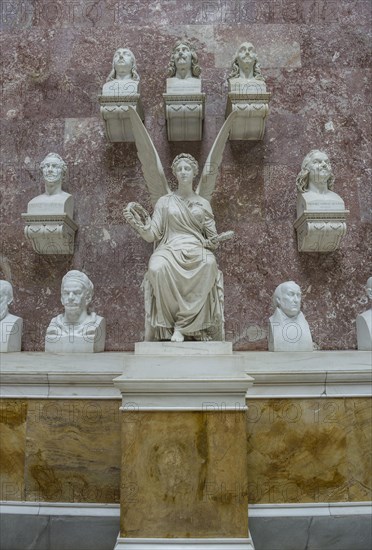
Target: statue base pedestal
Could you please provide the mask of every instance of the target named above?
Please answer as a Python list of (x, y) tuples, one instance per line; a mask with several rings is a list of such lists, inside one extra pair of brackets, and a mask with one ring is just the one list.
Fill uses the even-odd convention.
[(248, 530), (248, 483), (246, 433), (246, 393), (254, 380), (244, 373), (244, 356), (232, 354), (231, 344), (220, 342), (184, 342), (180, 344), (170, 342), (144, 343), (136, 345), (136, 353), (124, 358), (124, 373), (113, 381), (122, 394), (121, 530), (115, 550), (133, 548), (143, 549), (222, 548), (254, 549)]
[(165, 109), (167, 124), (168, 141), (200, 141), (202, 138), (202, 125), (204, 117), (205, 93), (194, 93), (172, 94), (166, 93), (163, 94)]
[(253, 93), (243, 93), (229, 92), (228, 95), (225, 118), (227, 118), (231, 112), (235, 111), (239, 114), (235, 119), (232, 126), (229, 137), (230, 140), (252, 140), (257, 141), (263, 139), (265, 128), (266, 118), (268, 114), (269, 110), (268, 106), (271, 95), (269, 92)]
[(299, 252), (332, 252), (338, 249), (342, 238), (346, 233), (346, 218), (349, 213), (349, 210), (339, 211), (311, 211), (305, 210), (299, 218), (295, 221), (294, 226), (297, 232), (298, 248)]
[(127, 96), (100, 96), (99, 99), (101, 115), (105, 125), (105, 131), (108, 141), (113, 142), (133, 142), (135, 141), (132, 129), (132, 125), (129, 114), (129, 107), (134, 107), (143, 122), (144, 116), (142, 105), (140, 99), (140, 94), (134, 93)]
[(66, 214), (46, 215), (31, 214), (23, 213), (22, 216), (26, 223), (24, 231), (25, 236), (31, 243), (34, 250), (40, 254), (63, 254), (72, 255), (74, 252), (74, 241), (75, 233), (78, 227), (76, 223)]

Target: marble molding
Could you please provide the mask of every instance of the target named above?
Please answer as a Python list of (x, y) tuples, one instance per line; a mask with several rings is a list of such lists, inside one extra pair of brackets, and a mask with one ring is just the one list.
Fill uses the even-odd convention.
[(14, 315), (9, 312), (9, 306), (13, 301), (13, 287), (8, 281), (2, 280), (0, 282), (0, 335), (1, 339), (0, 344), (0, 353), (13, 352), (17, 352), (21, 351), (23, 320), (19, 317)]
[(281, 284), (275, 289), (272, 302), (275, 309), (274, 313), (269, 320), (268, 343), (269, 351), (280, 352), (306, 352), (313, 351), (313, 342), (309, 326), (301, 310), (301, 289), (294, 281), (288, 281)]
[[(363, 351), (372, 351), (372, 307), (370, 309), (364, 312), (357, 316), (356, 323), (357, 336), (358, 350)], [(366, 288), (366, 292), (370, 302), (372, 299), (372, 276), (367, 281)]]
[(140, 98), (140, 78), (138, 73), (134, 54), (127, 48), (118, 48), (113, 56), (112, 69), (102, 90), (102, 94), (99, 98), (101, 116), (105, 125), (105, 131), (108, 141), (113, 142), (133, 142), (134, 140), (129, 112), (129, 107), (136, 109), (142, 121), (144, 121), (144, 114), (142, 104)]
[(197, 54), (191, 44), (187, 41), (181, 41), (176, 43), (173, 49), (168, 69), (169, 78), (167, 78), (166, 87), (166, 93), (163, 94), (167, 128), (168, 141), (200, 141), (202, 138), (203, 124), (205, 107), (205, 93), (201, 93), (201, 80), (199, 76), (201, 71), (198, 62)]
[(338, 249), (342, 239), (346, 233), (346, 218), (349, 213), (345, 208), (344, 202), (340, 196), (333, 191), (334, 178), (328, 156), (319, 150), (312, 150), (304, 159), (296, 181), (298, 193), (297, 202), (297, 218), (293, 226), (297, 232), (298, 248), (299, 252), (332, 252)]
[(226, 119), (232, 111), (236, 111), (238, 115), (234, 121), (229, 137), (230, 140), (262, 140), (264, 135), (266, 120), (269, 110), (268, 106), (271, 94), (266, 91), (266, 85), (259, 66), (255, 49), (253, 45), (248, 42), (244, 42), (238, 48), (235, 54), (232, 64), (232, 70), (228, 80), (228, 95), (226, 109)]
[(71, 270), (63, 277), (61, 287), (61, 302), (65, 309), (64, 313), (57, 316), (52, 319), (47, 329), (45, 339), (45, 351), (51, 353), (83, 353), (102, 352), (104, 349), (106, 333), (106, 324), (105, 319), (94, 312), (88, 313), (88, 307), (92, 299), (94, 289), (93, 284), (87, 276), (82, 272), (75, 270)]
[(40, 164), (45, 184), (45, 193), (34, 198), (28, 204), (27, 213), (23, 213), (22, 217), (26, 223), (24, 234), (31, 243), (34, 250), (40, 254), (65, 254), (72, 255), (74, 251), (74, 243), (75, 233), (78, 227), (73, 218), (73, 210), (74, 204), (72, 196), (62, 190), (62, 183), (67, 170), (67, 165), (57, 153), (49, 153)]

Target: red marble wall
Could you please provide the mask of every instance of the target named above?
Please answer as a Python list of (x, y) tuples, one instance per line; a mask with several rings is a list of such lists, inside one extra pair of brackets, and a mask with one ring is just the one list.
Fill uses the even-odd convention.
[[(17, 1), (2, 3), (3, 103), (1, 114), (2, 139), (1, 228), (2, 239), (1, 276), (14, 284), (15, 302), (12, 311), (24, 318), (23, 350), (42, 350), (45, 330), (51, 318), (60, 311), (60, 280), (68, 269), (84, 270), (95, 284), (94, 310), (107, 318), (107, 350), (132, 350), (135, 341), (143, 339), (143, 300), (140, 287), (152, 246), (142, 241), (123, 220), (122, 209), (127, 202), (135, 200), (149, 208), (149, 202), (134, 144), (110, 144), (105, 140), (97, 98), (110, 70), (113, 51), (124, 44), (134, 50), (141, 79), (145, 123), (160, 154), (167, 176), (174, 182), (169, 168), (173, 157), (183, 151), (194, 154), (203, 165), (216, 133), (223, 123), (226, 99), (225, 82), (232, 54), (243, 39), (255, 43), (268, 89), (272, 94), (271, 109), (263, 142), (228, 143), (213, 203), (218, 231), (234, 229), (237, 238), (216, 252), (225, 278), (226, 331), (236, 350), (267, 350), (264, 334), (274, 288), (282, 281), (293, 279), (303, 287), (303, 310), (320, 349), (348, 349), (356, 347), (355, 316), (367, 307), (363, 285), (371, 274), (368, 258), (371, 189), (368, 177), (368, 90), (367, 45), (370, 9), (369, 1), (273, 1), (125, 0), (89, 1)], [(335, 191), (341, 195), (349, 209), (348, 230), (339, 250), (331, 254), (298, 253), (293, 223), (297, 214), (295, 180), (304, 156), (312, 148), (324, 149), (330, 156), (336, 177)], [(64, 189), (75, 197), (75, 220), (79, 225), (74, 256), (38, 256), (24, 238), (21, 213), (26, 211), (28, 201), (44, 190), (38, 164), (50, 150), (59, 153), (69, 165), (69, 177)], [(207, 99), (203, 141), (199, 143), (171, 143), (167, 141), (162, 96), (170, 50), (176, 39), (184, 36), (193, 41), (198, 52)]]

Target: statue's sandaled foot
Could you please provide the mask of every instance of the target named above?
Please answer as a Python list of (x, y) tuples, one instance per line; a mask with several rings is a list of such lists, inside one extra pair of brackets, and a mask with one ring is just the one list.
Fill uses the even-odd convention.
[(184, 340), (184, 336), (179, 330), (175, 329), (173, 334), (171, 338), (171, 341), (174, 342), (183, 342)]

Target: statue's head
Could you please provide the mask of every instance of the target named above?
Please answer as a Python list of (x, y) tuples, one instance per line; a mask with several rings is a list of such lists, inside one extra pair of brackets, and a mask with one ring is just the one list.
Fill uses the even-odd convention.
[(67, 171), (67, 166), (63, 159), (58, 154), (54, 153), (49, 153), (43, 160), (40, 164), (40, 168), (42, 172), (45, 184), (45, 190), (47, 194), (52, 194), (55, 192), (60, 190), (62, 185), (63, 179)]
[(200, 66), (198, 64), (198, 58), (196, 53), (191, 43), (185, 40), (179, 40), (175, 45), (172, 51), (171, 58), (168, 67), (168, 76), (173, 77), (176, 75), (177, 71), (183, 68), (188, 68), (191, 72), (191, 76), (198, 78), (200, 76), (201, 72)]
[(0, 283), (0, 320), (4, 319), (8, 313), (8, 307), (13, 301), (13, 290), (12, 286), (9, 282), (5, 280), (1, 280)]
[(112, 69), (107, 79), (109, 81), (127, 77), (127, 78), (138, 81), (140, 78), (137, 69), (135, 57), (131, 50), (128, 48), (118, 48), (115, 52), (113, 58), (112, 65)]
[(179, 180), (179, 168), (183, 163), (188, 165), (191, 169), (192, 173), (192, 179), (196, 177), (198, 173), (199, 169), (198, 163), (192, 155), (186, 153), (182, 153), (177, 155), (173, 161), (171, 168), (174, 176)]
[(232, 63), (231, 68), (231, 72), (228, 78), (236, 78), (240, 76), (241, 70), (252, 70), (252, 75), (255, 79), (264, 81), (261, 71), (260, 66), (257, 60), (257, 56), (255, 48), (250, 42), (243, 42), (238, 48), (235, 53)]
[(293, 281), (289, 281), (279, 284), (274, 292), (273, 297), (273, 304), (274, 308), (278, 308), (282, 310), (284, 314), (288, 317), (293, 317), (297, 316), (300, 311), (301, 307), (301, 290), (299, 286)]
[(71, 270), (63, 277), (61, 285), (61, 301), (65, 309), (66, 316), (79, 316), (82, 312), (87, 311), (87, 308), (92, 299), (94, 287), (92, 282), (84, 273), (77, 270)]
[(334, 177), (328, 155), (326, 153), (319, 150), (311, 150), (305, 157), (302, 163), (301, 170), (298, 175), (296, 181), (296, 185), (299, 192), (303, 193), (308, 191), (309, 185), (312, 182), (316, 188), (318, 183), (325, 181), (326, 185), (329, 190), (333, 190), (334, 186)]

